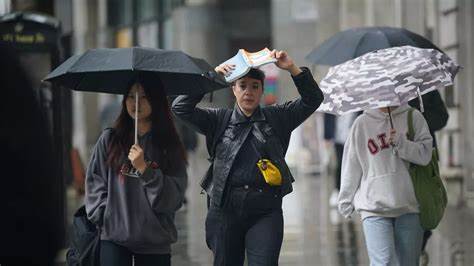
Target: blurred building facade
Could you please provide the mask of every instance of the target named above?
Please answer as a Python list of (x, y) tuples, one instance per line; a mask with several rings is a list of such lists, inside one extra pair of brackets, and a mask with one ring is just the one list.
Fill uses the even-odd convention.
[[(474, 142), (471, 138), (474, 134), (474, 102), (473, 23), (472, 18), (474, 3), (469, 0), (264, 0), (257, 1), (203, 0), (45, 0), (0, 0), (0, 13), (18, 10), (37, 11), (56, 16), (62, 22), (65, 56), (100, 47), (129, 47), (135, 45), (168, 49), (180, 49), (194, 56), (201, 57), (215, 65), (230, 57), (241, 47), (254, 52), (264, 47), (273, 47), (287, 50), (299, 65), (309, 65), (303, 58), (317, 45), (337, 32), (351, 27), (372, 26), (388, 26), (403, 27), (427, 37), (463, 66), (454, 87), (441, 90), (450, 114), (448, 125), (438, 135), (442, 171), (449, 184), (450, 202), (456, 205), (465, 203), (474, 206)], [(110, 119), (99, 119), (101, 111), (112, 105), (119, 106), (121, 97), (111, 95), (73, 92), (73, 145), (79, 149), (85, 162), (102, 128), (111, 124)], [(292, 152), (297, 156), (303, 156), (306, 161), (316, 163), (321, 160), (319, 138), (322, 132), (320, 115), (316, 114), (303, 127), (297, 130)], [(276, 86), (276, 97), (279, 102), (295, 97), (297, 93), (294, 89), (289, 75), (273, 70)], [(230, 105), (234, 102), (229, 90), (215, 92), (209, 105)], [(327, 67), (309, 66), (315, 73), (317, 81), (321, 79), (327, 71)]]
[[(450, 115), (448, 125), (438, 133), (442, 174), (446, 179), (450, 204), (458, 207), (469, 206), (468, 215), (472, 215), (474, 206), (474, 109), (474, 23), (472, 18), (474, 11), (474, 1), (468, 0), (247, 0), (238, 1), (223, 0), (0, 0), (0, 15), (13, 11), (36, 11), (54, 15), (62, 22), (64, 52), (66, 57), (92, 48), (107, 47), (129, 47), (135, 45), (158, 48), (182, 50), (194, 56), (204, 58), (212, 65), (216, 65), (235, 54), (239, 48), (255, 51), (265, 47), (287, 50), (299, 65), (308, 65), (319, 82), (329, 68), (311, 65), (303, 59), (312, 49), (337, 32), (353, 27), (372, 26), (386, 26), (403, 27), (429, 38), (463, 67), (456, 80), (455, 86), (440, 91), (447, 105)], [(91, 151), (102, 128), (110, 124), (112, 119), (100, 119), (103, 109), (114, 110), (113, 106), (120, 105), (121, 97), (112, 95), (74, 92), (72, 97), (73, 111), (73, 146), (79, 149), (83, 161), (87, 162)], [(303, 161), (318, 168), (322, 159), (322, 114), (314, 114), (303, 126), (296, 130), (289, 153), (289, 160), (296, 164)], [(276, 91), (276, 99), (280, 102), (296, 97), (297, 93), (289, 75), (270, 68)], [(203, 105), (231, 106), (234, 100), (229, 90), (223, 90), (205, 98)]]

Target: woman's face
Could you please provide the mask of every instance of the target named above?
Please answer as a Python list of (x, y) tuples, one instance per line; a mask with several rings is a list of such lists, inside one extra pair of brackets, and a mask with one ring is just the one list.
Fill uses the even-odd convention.
[(260, 80), (248, 77), (244, 77), (239, 79), (238, 79), (232, 87), (237, 102), (240, 108), (247, 113), (253, 113), (260, 103), (263, 94), (263, 90), (262, 83)]
[(126, 105), (127, 111), (130, 116), (133, 119), (135, 119), (136, 99), (135, 99), (137, 91), (138, 93), (138, 118), (139, 120), (143, 120), (148, 119), (151, 115), (152, 111), (151, 106), (146, 96), (145, 92), (143, 88), (139, 83), (135, 83), (130, 90), (126, 96)]

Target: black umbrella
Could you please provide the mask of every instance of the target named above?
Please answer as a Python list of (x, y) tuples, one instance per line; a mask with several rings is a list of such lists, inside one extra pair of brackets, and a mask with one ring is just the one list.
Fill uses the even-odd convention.
[[(155, 49), (151, 48), (133, 47), (131, 48), (106, 48), (90, 50), (81, 55), (76, 55), (71, 57), (51, 72), (44, 80), (75, 90), (119, 94), (125, 94), (127, 90), (135, 81), (139, 72), (148, 72), (147, 79), (156, 79), (156, 84), (161, 84), (167, 95), (192, 94), (201, 94), (229, 86), (223, 78), (215, 73), (213, 69), (205, 60), (192, 57), (180, 51)], [(136, 169), (129, 167), (123, 174), (130, 176), (139, 177)], [(136, 96), (135, 118), (138, 116), (138, 95)], [(135, 119), (135, 145), (137, 142), (137, 119)]]
[(316, 64), (334, 66), (373, 51), (387, 48), (407, 45), (422, 48), (434, 49), (442, 51), (427, 39), (417, 34), (402, 28), (386, 27), (364, 27), (349, 29), (338, 33), (325, 41), (308, 54), (305, 58), (310, 62)]
[(131, 48), (107, 48), (90, 50), (81, 55), (74, 55), (55, 69), (44, 79), (74, 90), (124, 94), (128, 88), (134, 81), (138, 72), (148, 72), (156, 74), (149, 78), (156, 78), (163, 86), (165, 91), (168, 95), (191, 94), (201, 94), (229, 86), (221, 77), (214, 72), (212, 67), (204, 60), (192, 57), (180, 51), (155, 49), (151, 48), (133, 47)]

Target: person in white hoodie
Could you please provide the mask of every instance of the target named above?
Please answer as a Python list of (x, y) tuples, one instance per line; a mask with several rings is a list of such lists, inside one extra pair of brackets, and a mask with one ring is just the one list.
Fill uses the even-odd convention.
[(413, 110), (413, 123), (415, 134), (413, 142), (407, 139), (409, 105), (403, 105), (398, 107), (391, 107), (393, 124), (393, 129), (391, 129), (388, 108), (375, 109), (366, 111), (355, 120), (344, 149), (342, 164), (341, 187), (338, 199), (338, 208), (341, 214), (347, 218), (351, 216), (355, 210), (360, 214), (362, 221), (365, 238), (371, 265), (401, 265), (405, 266), (418, 265), (423, 235), (423, 230), (420, 224), (418, 203), (416, 199), (412, 182), (408, 171), (410, 163), (421, 165), (426, 165), (430, 162), (432, 153), (432, 138), (427, 124), (422, 114), (418, 110)]

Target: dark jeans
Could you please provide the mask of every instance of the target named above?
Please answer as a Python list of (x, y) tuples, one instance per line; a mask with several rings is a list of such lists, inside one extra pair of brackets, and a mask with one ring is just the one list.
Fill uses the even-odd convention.
[(134, 266), (171, 266), (171, 258), (170, 254), (135, 254), (130, 251), (125, 247), (121, 246), (110, 241), (105, 241), (101, 241), (100, 254), (100, 266), (131, 266), (134, 259)]
[(423, 251), (425, 251), (427, 243), (432, 234), (432, 231), (428, 230), (424, 231), (423, 239), (422, 250)]
[(215, 207), (211, 205), (206, 218), (206, 240), (209, 247), (214, 252), (214, 266), (243, 266), (246, 252), (249, 266), (263, 265), (268, 266), (278, 265), (278, 260), (283, 238), (283, 218), (281, 206), (282, 200), (280, 193), (269, 191), (254, 189), (247, 189), (240, 188), (236, 189), (232, 189), (229, 193), (225, 207), (221, 208)]
[(340, 190), (341, 180), (341, 172), (342, 160), (344, 148), (344, 144), (335, 143), (335, 148), (337, 163), (337, 168), (335, 178), (335, 188), (338, 190)]

